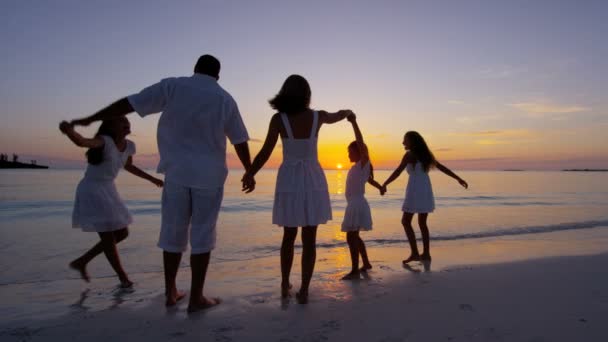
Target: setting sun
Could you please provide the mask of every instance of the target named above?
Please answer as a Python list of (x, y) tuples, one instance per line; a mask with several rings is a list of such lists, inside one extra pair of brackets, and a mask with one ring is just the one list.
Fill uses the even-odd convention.
[(336, 168), (340, 170), (343, 169), (343, 165), (340, 163), (339, 162), (336, 166)]

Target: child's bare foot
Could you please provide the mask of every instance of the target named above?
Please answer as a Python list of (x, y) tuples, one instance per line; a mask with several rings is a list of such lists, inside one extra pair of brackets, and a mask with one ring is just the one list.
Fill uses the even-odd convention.
[(287, 286), (281, 285), (281, 297), (283, 298), (287, 298), (291, 297), (291, 295), (290, 291), (292, 288), (292, 284), (287, 284)]
[(296, 293), (296, 298), (299, 304), (307, 304), (308, 302), (308, 291), (305, 291), (301, 290)]
[(410, 262), (415, 261), (419, 261), (421, 260), (421, 256), (417, 254), (413, 254), (402, 262), (404, 264), (408, 264)]
[(359, 280), (360, 278), (360, 273), (357, 269), (357, 271), (352, 271), (344, 276), (343, 278), (342, 276), (342, 280)]
[(370, 264), (366, 264), (361, 267), (359, 271), (362, 272), (366, 272), (371, 269), (372, 269), (372, 265)]
[(199, 300), (194, 302), (191, 300), (188, 307), (187, 311), (188, 313), (192, 313), (210, 308), (218, 305), (222, 302), (220, 298), (212, 298), (210, 299), (203, 296)]
[(166, 304), (165, 302), (166, 307), (170, 307), (175, 306), (178, 302), (184, 298), (185, 298), (186, 294), (175, 290), (170, 294), (166, 294)]
[(133, 282), (128, 279), (124, 279), (126, 280), (121, 280), (121, 284), (118, 286), (123, 289), (127, 289), (131, 288), (134, 284)]
[(420, 259), (424, 261), (431, 261), (431, 255), (428, 253), (424, 253), (420, 255)]
[(90, 282), (90, 278), (86, 269), (86, 264), (83, 264), (77, 261), (72, 261), (69, 265), (70, 268), (74, 270), (78, 271), (82, 279), (86, 282)]

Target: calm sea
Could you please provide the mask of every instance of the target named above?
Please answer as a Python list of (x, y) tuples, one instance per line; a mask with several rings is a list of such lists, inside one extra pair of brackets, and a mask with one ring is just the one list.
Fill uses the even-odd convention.
[[(583, 239), (588, 230), (608, 228), (608, 173), (526, 172), (459, 172), (470, 184), (469, 190), (465, 190), (449, 177), (434, 170), (431, 174), (438, 209), (429, 218), (432, 240), (499, 239), (526, 239), (534, 235), (575, 229)], [(59, 280), (75, 277), (65, 265), (98, 240), (96, 235), (71, 228), (71, 213), (75, 189), (83, 171), (65, 170), (16, 171), (0, 170), (0, 284), (9, 284)], [(218, 249), (213, 253), (214, 263), (221, 263), (277, 255), (283, 230), (270, 224), (276, 171), (262, 171), (257, 178), (258, 184), (255, 192), (247, 195), (240, 192), (241, 171), (232, 170), (225, 188), (225, 197), (219, 221)], [(148, 183), (123, 172), (117, 180), (118, 188), (135, 218), (130, 237), (119, 248), (127, 270), (145, 272), (161, 272), (160, 254), (156, 244), (160, 223), (160, 204), (161, 190)], [(404, 175), (390, 187), (388, 194), (382, 197), (371, 187), (366, 188), (374, 220), (374, 230), (363, 235), (368, 244), (375, 247), (392, 246), (404, 243), (405, 237), (400, 223), (401, 207), (407, 175)], [(345, 205), (344, 190), (346, 171), (326, 171), (333, 205), (333, 221), (320, 227), (318, 235), (319, 249), (344, 248), (345, 235), (339, 231)], [(113, 275), (106, 264), (101, 262), (91, 266), (94, 274)], [(391, 171), (376, 171), (376, 178), (383, 181)]]

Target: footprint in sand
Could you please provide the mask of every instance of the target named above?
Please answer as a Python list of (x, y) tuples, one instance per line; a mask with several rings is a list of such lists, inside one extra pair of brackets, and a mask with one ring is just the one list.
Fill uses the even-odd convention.
[(380, 265), (379, 268), (383, 270), (391, 271), (394, 269), (390, 267), (385, 265)]
[(470, 312), (475, 312), (475, 310), (472, 305), (468, 304), (460, 304), (459, 307), (460, 310)]

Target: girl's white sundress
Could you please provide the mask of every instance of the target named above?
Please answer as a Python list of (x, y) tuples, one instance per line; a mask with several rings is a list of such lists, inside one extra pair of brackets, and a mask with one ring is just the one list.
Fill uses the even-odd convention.
[(422, 163), (416, 162), (415, 164), (409, 163), (406, 167), (409, 178), (406, 189), (405, 198), (402, 209), (403, 212), (412, 213), (430, 213), (434, 211), (435, 207), (435, 202), (431, 183), (429, 175), (424, 170)]
[(370, 207), (365, 197), (365, 187), (370, 175), (370, 162), (366, 163), (366, 165), (362, 167), (360, 162), (356, 162), (351, 168), (348, 173), (346, 183), (346, 189), (345, 193), (347, 202), (341, 231), (345, 232), (362, 230), (367, 231), (372, 229), (372, 220)]
[(119, 170), (123, 168), (129, 156), (135, 154), (135, 144), (127, 139), (127, 147), (123, 152), (119, 151), (112, 138), (101, 134), (101, 136), (105, 142), (103, 149), (103, 161), (97, 165), (88, 164), (84, 177), (77, 186), (74, 208), (72, 218), (72, 228), (80, 228), (84, 231), (91, 232), (108, 232), (124, 228), (132, 223), (132, 218), (128, 210), (120, 197), (115, 185), (114, 180), (118, 174)]
[(283, 150), (283, 161), (278, 171), (273, 208), (273, 224), (285, 227), (298, 227), (315, 226), (323, 224), (332, 219), (332, 213), (326, 177), (318, 161), (317, 142), (318, 113), (313, 110), (313, 123), (309, 139), (295, 139), (288, 119), (286, 114), (282, 113), (280, 115), (287, 134), (287, 138), (282, 138)]

